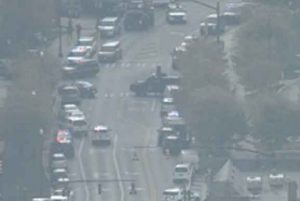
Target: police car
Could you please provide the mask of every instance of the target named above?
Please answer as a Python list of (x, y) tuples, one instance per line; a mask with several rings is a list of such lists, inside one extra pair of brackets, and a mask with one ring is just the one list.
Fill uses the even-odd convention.
[(111, 144), (111, 132), (110, 134), (111, 129), (106, 126), (102, 125), (99, 125), (95, 126), (92, 132), (91, 137), (92, 144), (95, 145), (105, 144), (107, 145)]

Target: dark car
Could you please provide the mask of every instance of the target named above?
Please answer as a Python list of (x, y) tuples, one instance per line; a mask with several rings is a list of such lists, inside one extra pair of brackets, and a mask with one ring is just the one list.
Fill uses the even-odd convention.
[(93, 59), (82, 59), (71, 65), (67, 66), (66, 66), (62, 68), (63, 77), (66, 78), (79, 78), (95, 76), (100, 70), (97, 60)]
[(75, 86), (71, 84), (64, 84), (58, 87), (58, 92), (60, 96), (61, 100), (61, 104), (63, 105), (67, 104), (71, 104), (80, 105), (81, 103), (80, 91), (79, 91), (78, 87)]
[(84, 98), (95, 98), (97, 91), (96, 87), (91, 83), (86, 81), (77, 81), (73, 84), (79, 89), (81, 97)]

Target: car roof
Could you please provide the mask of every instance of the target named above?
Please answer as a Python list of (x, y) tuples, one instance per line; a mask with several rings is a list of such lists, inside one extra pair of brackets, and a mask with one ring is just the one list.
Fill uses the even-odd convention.
[(63, 90), (75, 89), (79, 89), (75, 86), (73, 85), (65, 85), (67, 86), (63, 86), (62, 89)]
[(97, 132), (99, 132), (108, 131), (109, 129), (107, 126), (103, 125), (98, 125), (94, 127), (94, 131)]
[(74, 47), (72, 50), (71, 48), (71, 52), (83, 52), (88, 50), (89, 49), (85, 46), (78, 46)]
[(86, 86), (93, 86), (93, 84), (92, 83), (87, 81), (86, 81), (81, 80), (77, 81), (74, 83)]
[(85, 122), (85, 117), (84, 116), (80, 117), (75, 116), (71, 116), (67, 118), (72, 121), (79, 121), (84, 120)]
[(168, 188), (170, 189), (165, 189), (164, 192), (181, 192), (181, 189), (179, 188)]
[(206, 18), (217, 18), (217, 14), (213, 13), (213, 14), (208, 15)]
[(169, 127), (163, 127), (159, 130), (164, 131), (173, 131), (173, 128)]
[(102, 45), (102, 47), (111, 47), (116, 46), (120, 44), (120, 41), (110, 41), (112, 42), (107, 42)]
[(78, 41), (82, 42), (86, 41), (90, 41), (95, 40), (95, 38), (91, 36), (86, 36), (84, 37), (80, 37)]
[(74, 104), (67, 104), (63, 106), (63, 110), (66, 111), (78, 109), (79, 110), (78, 106)]
[(180, 163), (182, 164), (178, 164), (174, 167), (177, 168), (188, 168), (190, 165), (187, 163)]
[(106, 22), (110, 22), (115, 21), (119, 18), (117, 17), (106, 17), (101, 20), (101, 21)]
[(51, 156), (54, 158), (65, 158), (65, 157), (64, 153), (55, 153)]
[(259, 176), (254, 176), (250, 177), (251, 176), (247, 177), (247, 181), (251, 181), (249, 182), (254, 181), (260, 181), (263, 179)]
[(173, 103), (174, 101), (175, 100), (171, 97), (165, 97), (164, 99), (163, 97), (163, 102), (166, 103)]

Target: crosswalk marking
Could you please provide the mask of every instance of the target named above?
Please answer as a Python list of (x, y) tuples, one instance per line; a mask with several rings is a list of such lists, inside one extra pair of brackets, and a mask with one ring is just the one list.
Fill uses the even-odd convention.
[(142, 59), (138, 59), (130, 62), (112, 63), (103, 64), (101, 65), (103, 69), (110, 70), (108, 69), (123, 68), (144, 68), (148, 67), (151, 68), (156, 66), (160, 63), (158, 62), (148, 62)]

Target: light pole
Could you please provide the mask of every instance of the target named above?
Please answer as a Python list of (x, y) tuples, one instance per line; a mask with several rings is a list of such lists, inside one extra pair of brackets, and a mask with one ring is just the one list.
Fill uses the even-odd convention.
[(100, 4), (100, 0), (97, 0), (96, 5), (96, 27), (95, 25), (96, 31), (98, 30), (99, 20), (100, 22), (99, 18), (99, 14)]
[(61, 59), (63, 57), (62, 48), (62, 32), (61, 17), (61, 12), (60, 12), (62, 4), (61, 6), (61, 0), (56, 0), (57, 2), (57, 13), (58, 27), (59, 31), (58, 29), (59, 39), (58, 51), (58, 55)]

